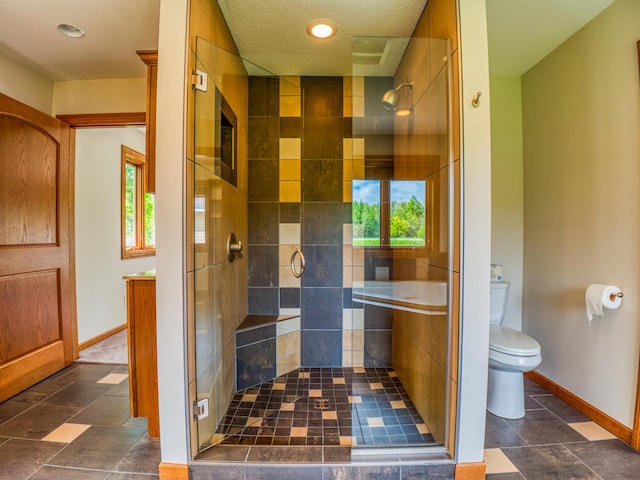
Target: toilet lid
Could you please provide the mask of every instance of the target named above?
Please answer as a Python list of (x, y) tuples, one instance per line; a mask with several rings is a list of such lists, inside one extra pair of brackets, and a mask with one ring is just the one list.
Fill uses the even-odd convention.
[(534, 356), (540, 354), (540, 345), (536, 340), (521, 332), (508, 327), (500, 326), (491, 326), (490, 331), (490, 340), (489, 349), (506, 354), (522, 356)]

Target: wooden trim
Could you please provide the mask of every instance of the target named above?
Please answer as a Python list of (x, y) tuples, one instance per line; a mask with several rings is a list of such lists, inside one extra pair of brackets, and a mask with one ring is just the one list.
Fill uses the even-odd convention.
[(99, 335), (79, 344), (78, 345), (78, 351), (81, 351), (98, 343), (113, 335), (127, 329), (127, 325), (128, 324), (124, 323)]
[(188, 465), (180, 464), (174, 464), (161, 462), (159, 465), (159, 480), (189, 480), (189, 469)]
[(468, 463), (460, 463), (456, 464), (455, 468), (455, 472), (454, 476), (455, 480), (485, 480), (486, 466), (485, 462), (476, 462), (472, 463), (470, 462)]
[(77, 316), (76, 266), (75, 235), (75, 164), (76, 130), (73, 128), (69, 128), (69, 213), (70, 217), (69, 226), (69, 285), (71, 310), (72, 350), (72, 356), (74, 361), (79, 358), (78, 333)]
[(64, 368), (65, 366), (63, 359), (64, 346), (63, 341), (59, 340), (40, 349), (17, 358), (0, 366), (0, 402), (1, 402), (21, 392), (46, 377)]
[(577, 410), (625, 442), (630, 444), (632, 439), (632, 430), (571, 392), (534, 370), (529, 372), (525, 373), (526, 377), (540, 385)]
[[(147, 172), (145, 155), (130, 148), (123, 144), (121, 147), (121, 259), (135, 258), (155, 255), (155, 246), (149, 246), (145, 245), (145, 208), (146, 178)], [(126, 234), (126, 187), (126, 168), (129, 163), (136, 168), (135, 189), (135, 246), (127, 249)]]
[(136, 50), (136, 53), (140, 58), (146, 65), (157, 65), (158, 61), (158, 50)]
[[(636, 398), (634, 414), (633, 428), (631, 434), (631, 439), (630, 444), (635, 450), (640, 450), (640, 367), (639, 367), (637, 384), (636, 391)], [(640, 42), (638, 42), (639, 55), (640, 57)]]
[(56, 118), (68, 124), (74, 128), (84, 128), (113, 127), (137, 125), (143, 126), (146, 125), (146, 112), (127, 112), (123, 113), (102, 113), (80, 114), (71, 114), (57, 115)]

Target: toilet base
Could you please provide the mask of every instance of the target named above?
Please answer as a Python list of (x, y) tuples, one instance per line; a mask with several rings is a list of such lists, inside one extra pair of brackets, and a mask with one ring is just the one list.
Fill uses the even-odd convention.
[(487, 409), (491, 413), (502, 418), (513, 419), (523, 418), (525, 414), (524, 401), (524, 381), (522, 372), (505, 371), (489, 367)]

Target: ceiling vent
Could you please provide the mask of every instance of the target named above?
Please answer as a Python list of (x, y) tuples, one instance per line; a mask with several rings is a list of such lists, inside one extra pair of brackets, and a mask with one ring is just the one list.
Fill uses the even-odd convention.
[(358, 38), (353, 40), (352, 48), (353, 64), (356, 65), (381, 65), (384, 63), (389, 52), (389, 43), (387, 38)]

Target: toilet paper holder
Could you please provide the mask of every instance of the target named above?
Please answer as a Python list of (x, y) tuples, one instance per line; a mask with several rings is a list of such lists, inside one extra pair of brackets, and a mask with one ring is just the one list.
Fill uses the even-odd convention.
[(618, 292), (614, 294), (613, 292), (610, 296), (610, 300), (613, 301), (615, 297), (619, 297), (622, 298), (623, 296), (623, 292), (621, 291)]

